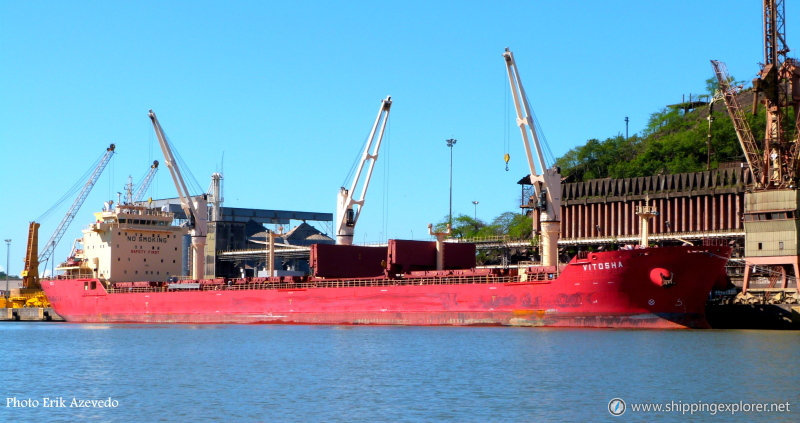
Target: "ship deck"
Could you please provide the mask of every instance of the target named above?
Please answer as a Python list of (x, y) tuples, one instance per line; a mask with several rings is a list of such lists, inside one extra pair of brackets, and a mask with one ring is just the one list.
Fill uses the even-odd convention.
[(228, 280), (218, 283), (164, 283), (163, 285), (122, 287), (114, 286), (107, 288), (108, 294), (115, 294), (157, 292), (214, 291), (269, 290), (284, 290), (295, 291), (319, 288), (337, 288), (370, 287), (416, 285), (452, 285), (475, 284), (549, 284), (556, 278), (550, 278), (545, 274), (541, 275), (528, 275), (528, 280), (522, 282), (519, 276), (497, 276), (493, 275), (475, 276), (467, 276), (392, 278), (363, 278), (341, 279), (312, 279), (296, 281), (292, 280), (266, 280), (257, 282), (244, 280)]

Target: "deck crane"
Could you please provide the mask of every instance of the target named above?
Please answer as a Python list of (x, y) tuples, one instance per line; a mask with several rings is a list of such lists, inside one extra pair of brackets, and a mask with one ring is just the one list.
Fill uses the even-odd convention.
[[(560, 233), (561, 183), (560, 169), (556, 166), (548, 167), (545, 161), (538, 134), (533, 123), (532, 113), (529, 102), (521, 81), (513, 54), (507, 47), (503, 55), (505, 61), (511, 90), (517, 115), (516, 122), (520, 129), (530, 172), (530, 180), (535, 192), (536, 206), (540, 213), (541, 232), (541, 254), (543, 266), (558, 266), (558, 241)], [(529, 138), (529, 132), (532, 137), (538, 160), (538, 170), (534, 161), (531, 145)]]
[(205, 196), (193, 197), (189, 192), (175, 158), (161, 126), (154, 112), (150, 109), (149, 114), (167, 165), (179, 195), (181, 207), (189, 220), (189, 227), (191, 239), (192, 256), (191, 277), (198, 280), (204, 276), (205, 264), (205, 247), (207, 231), (208, 214)]
[(46, 264), (53, 254), (56, 247), (100, 176), (115, 152), (115, 145), (111, 143), (67, 212), (46, 244), (42, 253), (38, 255), (38, 229), (40, 224), (36, 222), (30, 222), (24, 269), (22, 273), (24, 288), (40, 289), (39, 275), (38, 268), (41, 263)]
[(149, 187), (158, 169), (159, 163), (157, 160), (152, 163), (148, 172), (145, 176), (142, 181), (137, 188), (135, 192), (131, 196), (130, 202), (133, 203), (140, 201)]
[[(387, 96), (381, 103), (379, 110), (363, 152), (360, 163), (349, 190), (344, 187), (339, 188), (337, 207), (337, 244), (346, 245), (352, 245), (354, 229), (363, 207), (366, 194), (385, 130), (392, 102), (391, 96)], [(367, 161), (369, 165), (365, 178), (361, 187), (358, 200), (355, 196), (357, 186)]]

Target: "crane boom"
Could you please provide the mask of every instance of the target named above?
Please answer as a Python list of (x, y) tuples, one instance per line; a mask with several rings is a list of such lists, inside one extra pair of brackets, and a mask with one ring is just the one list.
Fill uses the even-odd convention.
[(132, 195), (132, 202), (136, 202), (140, 201), (149, 187), (158, 169), (159, 163), (158, 161), (154, 161), (146, 175), (143, 180), (137, 188), (136, 192)]
[[(555, 166), (548, 168), (545, 161), (538, 134), (533, 124), (532, 111), (518, 72), (517, 66), (512, 52), (507, 48), (503, 54), (505, 61), (512, 95), (516, 111), (516, 122), (520, 130), (530, 172), (530, 180), (536, 194), (537, 208), (540, 212), (540, 220), (542, 229), (541, 246), (542, 264), (546, 266), (558, 266), (558, 248), (557, 244), (560, 232), (561, 182), (560, 170)], [(531, 144), (529, 138), (529, 132), (533, 140), (540, 170), (538, 172), (533, 158)]]
[(716, 60), (711, 60), (712, 65), (730, 117), (734, 126), (739, 141), (748, 164), (751, 170), (756, 186), (765, 186), (766, 182), (765, 177), (767, 170), (765, 161), (760, 153), (752, 132), (745, 116), (744, 112), (740, 106), (736, 96), (738, 91), (730, 85), (730, 78), (724, 63)]
[[(785, 8), (783, 0), (763, 0), (763, 21), (764, 61), (757, 76), (753, 81), (753, 114), (756, 113), (760, 96), (765, 108), (766, 125), (762, 144), (756, 144), (753, 134), (736, 99), (737, 92), (729, 84), (730, 79), (722, 62), (711, 61), (742, 148), (754, 178), (754, 188), (759, 189), (773, 189), (792, 188), (796, 186), (800, 175), (798, 168), (800, 161), (800, 141), (797, 137), (800, 127), (797, 123), (800, 116), (800, 69), (796, 60), (785, 57), (790, 50), (786, 43), (785, 30)], [(785, 129), (789, 105), (794, 107), (796, 126), (794, 140)]]
[(785, 8), (783, 0), (763, 0), (763, 7), (764, 47), (764, 65), (777, 65), (784, 61), (789, 50), (785, 40)]
[(83, 187), (59, 225), (45, 245), (44, 249), (38, 259), (39, 263), (46, 263), (51, 257), (57, 244), (58, 244), (64, 234), (101, 174), (115, 152), (115, 145), (111, 144), (106, 150), (100, 161)]
[(192, 197), (185, 183), (165, 134), (154, 112), (150, 109), (149, 114), (167, 165), (178, 193), (182, 208), (190, 222), (189, 226), (192, 239), (192, 278), (197, 279), (203, 277), (205, 266), (205, 239), (207, 232), (207, 222), (208, 218), (207, 207), (204, 197), (198, 198)]
[(184, 180), (162, 128), (154, 112), (150, 109), (149, 115), (158, 139), (162, 152), (164, 156), (166, 165), (169, 170), (178, 193), (182, 208), (187, 216), (190, 220), (196, 218), (197, 212), (191, 200), (191, 195)]
[(24, 261), (24, 268), (21, 274), (23, 281), (23, 288), (41, 289), (41, 288), (38, 270), (39, 263), (38, 258), (38, 231), (40, 224), (32, 220), (29, 224), (28, 240), (27, 243), (26, 253)]
[(532, 155), (532, 151), (528, 135), (528, 129), (533, 138), (538, 160), (539, 169), (544, 170), (546, 166), (539, 140), (533, 124), (533, 120), (530, 111), (530, 107), (528, 99), (520, 78), (512, 52), (507, 48), (504, 54), (513, 99), (517, 115), (516, 122), (521, 132), (522, 137), (531, 176), (543, 174), (537, 170)]
[(793, 106), (794, 110), (795, 129), (794, 140), (792, 141), (793, 149), (791, 155), (796, 164), (800, 157), (800, 63), (797, 59), (787, 58), (783, 64), (781, 69), (782, 77), (789, 81), (788, 88), (788, 99)]
[[(391, 96), (387, 96), (381, 103), (379, 110), (363, 152), (360, 163), (349, 190), (341, 186), (338, 196), (337, 209), (337, 244), (352, 245), (354, 229), (363, 207), (366, 194), (384, 134), (392, 102)], [(360, 190), (358, 198), (354, 197), (362, 172), (369, 161), (366, 175)]]

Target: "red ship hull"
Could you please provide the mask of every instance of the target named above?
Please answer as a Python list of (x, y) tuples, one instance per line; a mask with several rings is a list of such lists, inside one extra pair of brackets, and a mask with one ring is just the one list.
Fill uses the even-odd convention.
[(235, 284), (208, 286), (187, 290), (147, 288), (142, 292), (122, 292), (118, 289), (107, 290), (97, 279), (56, 279), (42, 282), (43, 288), (57, 313), (69, 322), (136, 323), (244, 323), (414, 325), (482, 325), (640, 328), (707, 328), (704, 313), (705, 303), (712, 286), (725, 274), (724, 267), (731, 250), (726, 247), (667, 247), (590, 253), (584, 258), (575, 258), (564, 267), (557, 278), (526, 281), (526, 277), (518, 275), (443, 276), (423, 278), (314, 279), (276, 284)]

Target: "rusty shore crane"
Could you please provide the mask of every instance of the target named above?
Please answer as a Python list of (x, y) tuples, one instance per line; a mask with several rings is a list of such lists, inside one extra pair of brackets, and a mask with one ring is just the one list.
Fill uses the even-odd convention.
[[(800, 64), (797, 60), (786, 56), (790, 50), (785, 41), (785, 6), (783, 0), (763, 0), (763, 19), (764, 61), (757, 76), (753, 81), (754, 96), (753, 113), (755, 113), (759, 101), (764, 104), (766, 111), (766, 128), (762, 143), (757, 142), (755, 136), (747, 123), (746, 116), (736, 97), (739, 88), (731, 86), (731, 79), (724, 64), (716, 60), (711, 61), (717, 80), (746, 159), (753, 175), (755, 189), (777, 189), (797, 187), (800, 161), (800, 143), (797, 138), (800, 132)], [(788, 113), (793, 113), (795, 124), (793, 136), (786, 127)]]
[[(761, 102), (765, 108), (766, 121), (764, 137), (759, 141), (748, 125), (745, 113), (737, 99), (739, 88), (733, 86), (724, 63), (712, 59), (711, 63), (739, 141), (753, 176), (753, 183), (745, 194), (743, 218), (745, 231), (745, 268), (741, 295), (743, 302), (761, 301), (756, 298), (761, 296), (771, 302), (800, 302), (797, 280), (800, 275), (800, 232), (797, 225), (800, 206), (800, 192), (797, 187), (800, 180), (800, 78), (800, 61), (786, 56), (790, 50), (786, 43), (785, 30), (785, 5), (783, 0), (763, 0), (763, 45), (764, 61), (753, 83), (753, 115)], [(757, 276), (769, 282), (767, 286), (750, 287)], [(794, 128), (789, 124), (794, 117)], [(795, 286), (789, 286), (792, 278)]]

